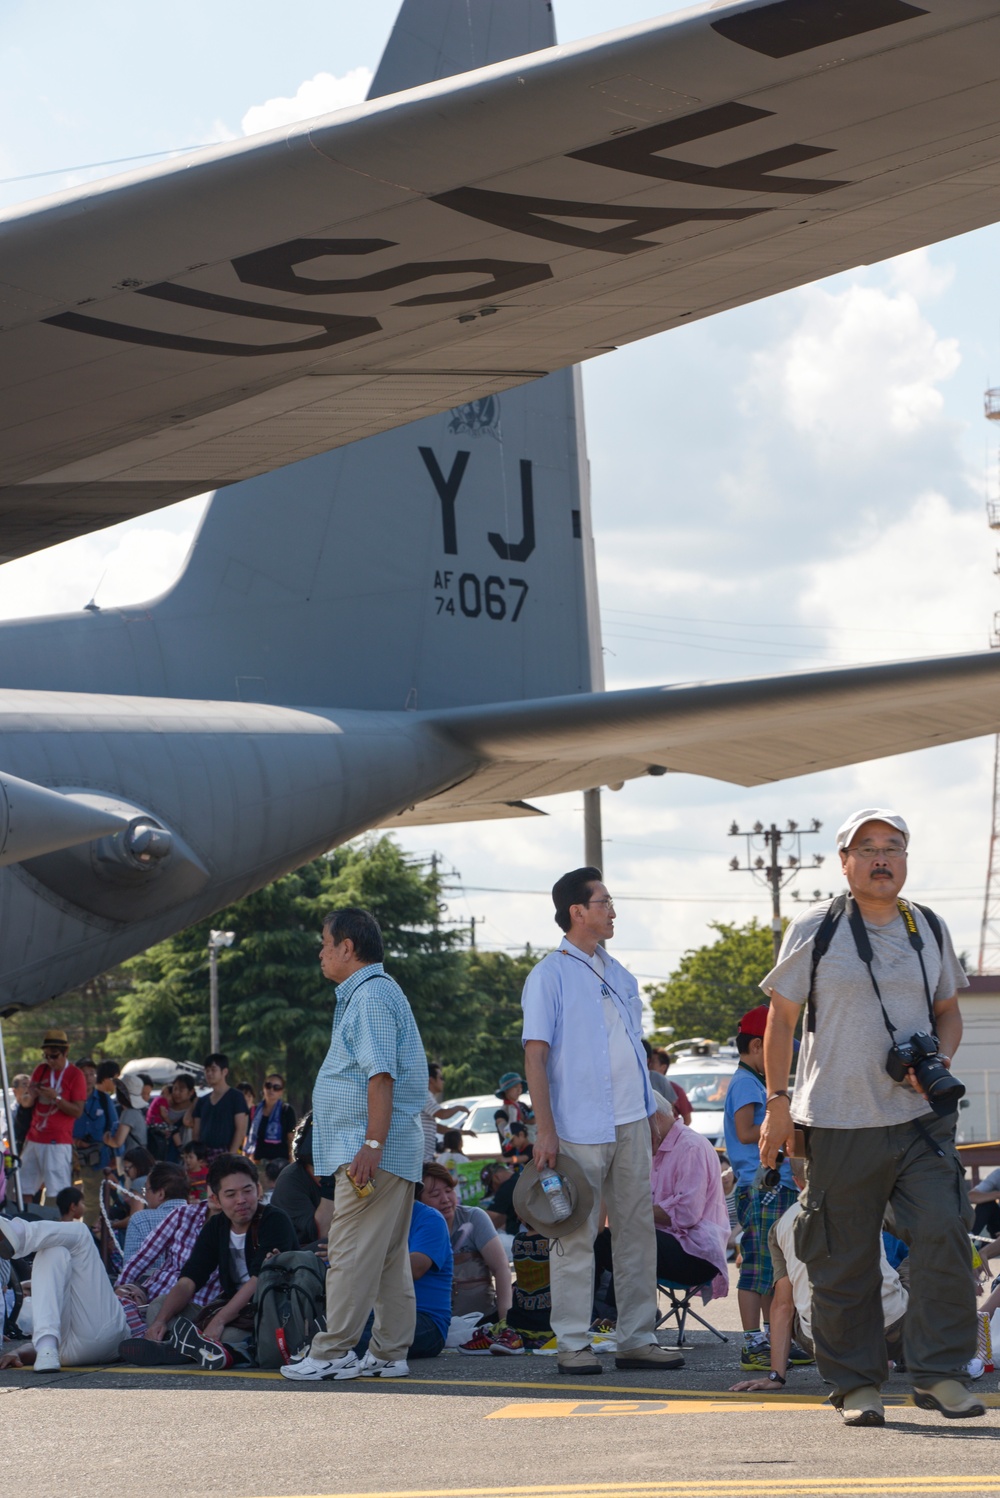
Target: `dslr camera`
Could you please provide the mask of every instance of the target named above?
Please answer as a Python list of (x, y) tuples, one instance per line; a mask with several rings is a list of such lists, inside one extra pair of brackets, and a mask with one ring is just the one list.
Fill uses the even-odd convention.
[(899, 1083), (906, 1083), (908, 1069), (912, 1068), (918, 1083), (936, 1114), (943, 1116), (956, 1111), (960, 1100), (967, 1090), (939, 1059), (939, 1047), (935, 1037), (924, 1032), (916, 1032), (906, 1040), (899, 1041), (890, 1048), (886, 1062), (886, 1071), (893, 1080)]

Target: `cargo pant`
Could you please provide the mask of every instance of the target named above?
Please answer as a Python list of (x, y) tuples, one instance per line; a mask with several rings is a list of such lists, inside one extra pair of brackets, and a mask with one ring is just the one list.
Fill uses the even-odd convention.
[(808, 1170), (803, 1209), (794, 1226), (795, 1251), (807, 1266), (812, 1296), (812, 1323), (817, 1363), (821, 1376), (835, 1387), (831, 1400), (838, 1406), (853, 1388), (882, 1385), (888, 1372), (882, 1310), (879, 1241), (886, 1204), (892, 1203), (896, 1234), (910, 1247), (910, 1299), (904, 1323), (903, 1344), (907, 1370), (918, 1386), (945, 1378), (963, 1378), (976, 1346), (976, 1302), (968, 1234), (973, 1215), (954, 1145), (955, 1116), (940, 1118), (930, 1112), (918, 1121), (943, 1154), (939, 1156), (913, 1123), (857, 1130), (812, 1128), (805, 1130)]

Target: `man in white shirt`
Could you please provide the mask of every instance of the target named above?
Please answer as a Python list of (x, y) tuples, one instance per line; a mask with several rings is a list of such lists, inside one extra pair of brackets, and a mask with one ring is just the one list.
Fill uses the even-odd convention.
[(641, 1003), (635, 978), (606, 952), (603, 944), (614, 935), (614, 905), (598, 868), (586, 867), (565, 874), (553, 887), (555, 918), (566, 938), (529, 973), (523, 992), (525, 1071), (537, 1123), (533, 1162), (541, 1175), (556, 1167), (560, 1152), (577, 1163), (593, 1189), (593, 1209), (581, 1225), (559, 1238), (559, 1251), (550, 1256), (552, 1309), (550, 1321), (557, 1337), (557, 1370), (567, 1374), (598, 1374), (604, 1371), (591, 1346), (590, 1328), (594, 1285), (594, 1244), (602, 1202), (607, 1206), (613, 1240), (618, 1313), (616, 1368), (676, 1370), (684, 1359), (660, 1347), (656, 1339), (656, 1246), (650, 1189), (651, 1141), (649, 1118), (656, 1110), (641, 1037)]

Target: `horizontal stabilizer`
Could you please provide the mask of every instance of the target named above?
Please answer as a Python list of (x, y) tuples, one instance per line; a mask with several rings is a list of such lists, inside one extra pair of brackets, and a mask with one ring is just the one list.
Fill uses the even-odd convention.
[(129, 820), (117, 812), (94, 804), (92, 797), (85, 801), (7, 774), (0, 774), (0, 867), (91, 841), (128, 827)]
[[(523, 801), (505, 801), (462, 803), (448, 820), (459, 822), (533, 818), (548, 815), (541, 809)], [(402, 827), (433, 825), (442, 819), (435, 811), (436, 800), (412, 806), (397, 815), (385, 820), (381, 826), (390, 830)]]
[(452, 821), (464, 804), (545, 795), (610, 784), (647, 774), (689, 773), (750, 786), (995, 733), (1000, 729), (1000, 654), (980, 653), (729, 682), (679, 685), (456, 710), (424, 716), (459, 747), (479, 757), (481, 769), (434, 800), (438, 821)]

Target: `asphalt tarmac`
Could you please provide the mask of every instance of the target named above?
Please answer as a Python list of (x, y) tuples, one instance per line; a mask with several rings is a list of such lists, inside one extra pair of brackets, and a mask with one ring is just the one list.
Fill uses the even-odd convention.
[(4, 1437), (2, 1493), (98, 1498), (186, 1498), (208, 1493), (240, 1498), (466, 1495), (472, 1498), (757, 1498), (975, 1494), (1000, 1496), (1000, 1398), (997, 1374), (988, 1374), (976, 1385), (989, 1407), (983, 1420), (951, 1422), (914, 1408), (904, 1376), (887, 1385), (887, 1427), (850, 1431), (825, 1401), (826, 1389), (813, 1368), (793, 1373), (785, 1394), (733, 1395), (727, 1389), (740, 1375), (735, 1295), (708, 1308), (708, 1318), (731, 1338), (723, 1345), (699, 1329), (691, 1333), (684, 1370), (656, 1375), (617, 1371), (609, 1355), (603, 1376), (571, 1379), (557, 1375), (554, 1359), (540, 1356), (470, 1358), (453, 1353), (413, 1365), (410, 1379), (294, 1386), (272, 1373), (218, 1374), (112, 1368), (54, 1374), (0, 1372), (0, 1428)]

